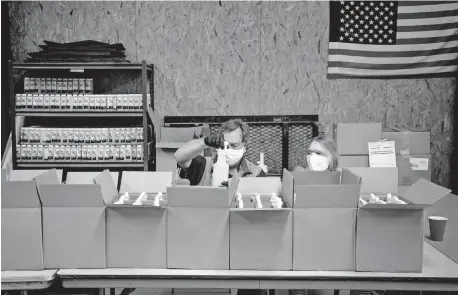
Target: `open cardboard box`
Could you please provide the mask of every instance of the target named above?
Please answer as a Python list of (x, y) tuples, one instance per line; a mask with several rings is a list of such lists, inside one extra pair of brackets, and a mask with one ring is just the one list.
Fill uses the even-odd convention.
[(1, 210), (1, 231), (2, 239), (1, 244), (2, 264), (2, 270), (43, 270), (44, 266), (43, 259), (42, 213), (40, 200), (37, 189), (37, 184), (54, 183), (60, 183), (57, 172), (54, 168), (53, 170), (45, 170), (39, 171), (42, 173), (32, 173), (26, 170), (13, 170), (9, 181), (2, 181), (1, 188), (2, 207)]
[(239, 180), (238, 178), (234, 178), (230, 183), (228, 188), (222, 187), (196, 186), (173, 186), (167, 188), (168, 203), (167, 214), (167, 268), (180, 269), (229, 269), (229, 208), (233, 199)]
[[(68, 184), (90, 184), (94, 183), (94, 179), (102, 172), (84, 171), (68, 171), (67, 174), (65, 183)], [(117, 188), (119, 173), (120, 172), (115, 172), (111, 171), (109, 172)]]
[(285, 169), (283, 175), (283, 185), (285, 198), (293, 199), (292, 195), (296, 195), (293, 202), (293, 270), (326, 270), (330, 271), (345, 270), (350, 271), (355, 269), (355, 237), (356, 213), (360, 192), (360, 178), (345, 168), (340, 172), (290, 172)]
[[(92, 183), (86, 184), (62, 184), (58, 183), (48, 184), (38, 184), (38, 189), (43, 208), (43, 235), (44, 257), (44, 268), (49, 269), (74, 268), (106, 268), (105, 247), (105, 202), (112, 199), (110, 191), (105, 189), (104, 185)], [(104, 171), (95, 178), (112, 179), (108, 171)]]
[[(282, 197), (282, 185), (280, 177), (263, 177), (259, 178), (240, 178), (238, 186), (230, 210), (230, 269), (267, 270), (292, 270), (292, 211), (290, 203)], [(272, 193), (283, 199), (283, 208), (271, 208), (270, 197)], [(254, 203), (250, 200), (255, 192), (261, 195), (262, 208), (255, 208)], [(244, 206), (243, 208), (237, 208), (237, 193), (241, 193)]]
[(361, 194), (368, 194), (373, 193), (377, 195), (382, 194), (383, 195), (387, 193), (398, 194), (398, 167), (346, 167), (349, 171), (358, 176), (361, 177)]
[(174, 156), (174, 153), (187, 142), (195, 138), (199, 138), (202, 133), (202, 127), (200, 126), (198, 127), (161, 127), (160, 131), (160, 135), (156, 143), (156, 171), (168, 171), (175, 172), (177, 169), (177, 163)]
[[(356, 271), (397, 272), (421, 272), (423, 263), (423, 242), (424, 238), (423, 229), (423, 219), (424, 209), (432, 205), (451, 191), (423, 179), (421, 179), (406, 189), (404, 194), (398, 197), (408, 204), (378, 204), (368, 203), (358, 209), (357, 222), (356, 265)], [(378, 198), (386, 201), (386, 195)], [(361, 196), (367, 200), (368, 196)]]
[[(122, 174), (120, 190), (110, 202), (106, 204), (107, 212), (106, 239), (107, 267), (130, 268), (166, 268), (166, 211), (167, 201), (166, 188), (172, 184), (172, 172), (155, 172), (133, 171), (124, 171)], [(140, 205), (132, 205), (142, 192), (146, 192), (148, 199)], [(130, 199), (123, 204), (114, 204), (125, 192), (129, 193)], [(164, 200), (160, 202), (159, 206), (153, 206), (154, 198), (159, 193), (163, 193)]]

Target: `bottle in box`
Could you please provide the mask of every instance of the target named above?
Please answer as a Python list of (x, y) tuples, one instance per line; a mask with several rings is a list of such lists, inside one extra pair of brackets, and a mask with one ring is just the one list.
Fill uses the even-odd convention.
[(29, 128), (25, 127), (22, 127), (20, 132), (20, 138), (21, 142), (28, 142), (29, 140)]
[(95, 98), (94, 96), (89, 94), (85, 94), (86, 97), (88, 97), (89, 103), (89, 109), (93, 109), (91, 110), (95, 109)]
[(66, 78), (62, 78), (62, 83), (61, 81), (62, 87), (62, 93), (67, 94), (68, 94), (68, 79)]
[(114, 160), (116, 157), (116, 147), (113, 145), (111, 145), (109, 146), (110, 150), (110, 156), (109, 160)]
[(50, 98), (48, 94), (42, 94), (43, 96), (43, 108), (48, 109), (50, 108)]
[(66, 145), (65, 148), (65, 158), (66, 160), (70, 160), (71, 158), (71, 147), (70, 145)]
[(123, 95), (118, 94), (116, 95), (117, 103), (117, 109), (124, 109), (123, 99)]
[(22, 107), (22, 95), (20, 94), (15, 94), (16, 108), (17, 109), (21, 109)]
[(43, 160), (46, 161), (49, 159), (49, 151), (48, 147), (50, 146), (44, 145), (43, 148)]
[(63, 94), (62, 83), (62, 78), (57, 78), (56, 81), (57, 79), (56, 85), (57, 83), (57, 92), (61, 94)]
[(79, 94), (85, 94), (85, 79), (83, 78), (79, 78), (78, 81), (79, 81), (78, 88)]
[(73, 143), (74, 141), (74, 129), (72, 128), (68, 128), (70, 129), (67, 129), (68, 142), (69, 142)]
[(79, 145), (75, 148), (77, 148), (76, 152), (77, 154), (77, 159), (79, 160), (83, 159), (82, 156), (82, 149), (83, 147)]
[(104, 154), (104, 158), (106, 161), (110, 160), (111, 156), (110, 157), (111, 150), (109, 145), (104, 145), (104, 150), (105, 150)]
[(86, 95), (79, 95), (83, 97), (83, 109), (90, 109), (90, 100), (88, 96)]
[(93, 91), (93, 79), (91, 78), (86, 78), (85, 81), (85, 93), (91, 93), (92, 95)]
[(125, 128), (121, 128), (120, 131), (120, 142), (126, 142), (126, 130)]
[(132, 155), (132, 160), (135, 161), (137, 160), (137, 147), (136, 145), (132, 145), (132, 153), (131, 151)]
[(142, 160), (143, 158), (143, 149), (142, 145), (137, 145), (137, 158), (138, 160)]
[(71, 160), (76, 160), (77, 158), (77, 147), (73, 145), (72, 147), (71, 145)]
[(37, 159), (37, 152), (38, 146), (36, 145), (32, 145), (32, 159), (35, 160)]
[(98, 147), (95, 145), (92, 146), (92, 151), (91, 158), (93, 161), (97, 161), (98, 151)]
[(121, 160), (120, 147), (119, 145), (115, 145), (115, 153), (116, 159), (117, 161)]
[(125, 160), (125, 145), (121, 145), (120, 148), (120, 160), (123, 161)]
[(37, 159), (39, 160), (43, 160), (44, 154), (44, 146), (42, 145), (38, 145), (37, 152)]
[(82, 95), (74, 95), (72, 96), (76, 97), (77, 103), (77, 107), (75, 108), (79, 109), (83, 109), (84, 107), (84, 96)]
[(39, 92), (44, 94), (47, 93), (46, 83), (46, 79), (44, 78), (39, 78), (40, 88), (39, 90), (41, 91)]
[(30, 79), (29, 77), (25, 77), (24, 80), (24, 93), (28, 93), (31, 92), (30, 89)]
[(68, 143), (68, 137), (67, 130), (68, 129), (65, 128), (61, 129), (62, 133), (62, 142), (66, 143), (67, 141)]
[(38, 94), (31, 94), (32, 98), (32, 108), (38, 108)]
[(51, 78), (51, 88), (53, 93), (57, 93), (57, 78)]
[(105, 149), (103, 145), (99, 145), (97, 146), (98, 150), (98, 161), (103, 161), (105, 157)]
[(117, 98), (115, 95), (110, 95), (112, 102), (113, 108), (112, 106), (113, 110), (117, 110), (118, 109)]
[(135, 95), (131, 94), (128, 97), (128, 109), (134, 109), (134, 101)]
[(131, 145), (126, 145), (125, 156), (126, 161), (131, 161), (132, 159), (132, 149)]
[(111, 95), (104, 96), (106, 97), (106, 107), (108, 110), (112, 110), (113, 108), (113, 101)]
[(74, 95), (78, 95), (79, 93), (79, 82), (78, 78), (73, 78), (72, 81), (73, 81), (72, 85), (73, 93)]
[(89, 146), (85, 145), (83, 146), (82, 147), (82, 160), (87, 160), (88, 150)]
[(55, 95), (56, 107), (54, 108), (59, 109), (61, 108), (61, 95), (59, 94), (57, 94)]
[(94, 97), (94, 107), (96, 110), (100, 109), (100, 96), (98, 95), (90, 95)]
[(128, 109), (129, 97), (128, 95), (124, 95), (120, 96), (122, 97), (122, 109)]
[(48, 152), (47, 157), (48, 160), (54, 160), (54, 146), (52, 145), (48, 145), (47, 148)]

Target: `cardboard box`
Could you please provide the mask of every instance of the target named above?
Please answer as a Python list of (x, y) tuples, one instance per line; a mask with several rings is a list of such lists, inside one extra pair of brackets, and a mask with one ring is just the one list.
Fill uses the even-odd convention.
[(43, 249), (42, 226), (42, 213), (40, 201), (37, 189), (37, 184), (59, 182), (55, 169), (31, 177), (30, 173), (26, 171), (15, 171), (12, 179), (22, 179), (2, 182), (1, 187), (2, 209), (1, 207), (1, 238), (2, 270), (43, 270)]
[(368, 142), (373, 142), (380, 141), (382, 136), (382, 127), (381, 123), (334, 123), (334, 139), (336, 142), (337, 148), (337, 152), (341, 155), (369, 155), (368, 146)]
[(354, 174), (361, 177), (361, 194), (368, 194), (372, 193), (376, 194), (384, 194), (388, 193), (397, 194), (398, 190), (398, 167), (348, 167), (347, 169)]
[(421, 179), (405, 190), (405, 195), (398, 197), (408, 204), (376, 204), (370, 203), (358, 209), (357, 217), (356, 248), (356, 271), (387, 272), (422, 272), (424, 234), (423, 211), (450, 192), (450, 190), (439, 186), (423, 179)]
[[(270, 197), (272, 193), (276, 193), (278, 197), (282, 197), (282, 185), (280, 177), (241, 178), (236, 193), (241, 193), (244, 204), (244, 208), (236, 208), (236, 198), (232, 203), (230, 211), (230, 269), (271, 270), (292, 270), (292, 211), (290, 203), (284, 202), (285, 208), (271, 208)], [(254, 204), (250, 201), (254, 193), (260, 193), (263, 208), (254, 208)]]
[(422, 178), (431, 181), (431, 155), (408, 155), (410, 156), (396, 155), (396, 162), (398, 169), (399, 174), (398, 179), (399, 185), (410, 185), (414, 183), (418, 180)]
[(200, 136), (202, 132), (202, 127), (183, 127), (179, 128), (175, 127), (161, 127), (160, 133), (160, 137), (156, 143), (156, 171), (170, 171), (175, 173), (177, 169), (177, 163), (174, 156), (175, 152), (187, 142)]
[(430, 144), (431, 140), (430, 135), (430, 131), (423, 131), (410, 129), (385, 129), (382, 135), (383, 139), (395, 141), (396, 154), (400, 154), (405, 153), (416, 155), (426, 155), (430, 154)]
[[(43, 229), (44, 263), (45, 268), (50, 269), (73, 268), (106, 268), (105, 237), (105, 200), (110, 201), (113, 197), (101, 184), (49, 184), (37, 185), (43, 208)], [(107, 170), (99, 175), (105, 175), (105, 179), (112, 179)]]
[(168, 203), (167, 216), (167, 268), (186, 269), (229, 269), (229, 209), (238, 184), (239, 178), (233, 178), (228, 188), (200, 186), (176, 186), (167, 188)]
[[(154, 172), (124, 171), (122, 174), (120, 191), (117, 197), (107, 204), (106, 246), (107, 258), (107, 267), (130, 268), (166, 268), (166, 220), (166, 187), (171, 186), (172, 182), (172, 172)], [(142, 192), (146, 192), (149, 200), (153, 201), (157, 193), (163, 192), (165, 201), (160, 203), (160, 207), (152, 206), (152, 202), (148, 202), (148, 205), (133, 205), (133, 202)], [(124, 192), (128, 192), (132, 201), (130, 204), (113, 204)]]
[[(360, 178), (343, 168), (342, 172), (289, 172), (284, 169), (283, 180), (284, 194), (296, 195), (293, 206), (293, 270), (326, 270), (330, 271), (345, 270), (350, 271), (355, 270), (355, 236), (356, 210), (360, 193)], [(294, 188), (287, 191), (286, 188)]]
[[(50, 170), (11, 170), (9, 174), (9, 180), (12, 181), (28, 181), (33, 179), (37, 176), (49, 171)], [(60, 182), (62, 182), (63, 169), (51, 169), (54, 170), (57, 175), (59, 183)]]
[(357, 156), (346, 155), (348, 156), (340, 156), (339, 159), (339, 163), (338, 167), (340, 168), (353, 167), (369, 167), (369, 156), (365, 155)]

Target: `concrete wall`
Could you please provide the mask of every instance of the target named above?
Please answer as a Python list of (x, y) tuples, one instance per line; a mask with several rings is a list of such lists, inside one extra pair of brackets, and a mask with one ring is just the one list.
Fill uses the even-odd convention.
[(72, 2), (60, 1), (56, 2), (14, 2), (10, 4), (13, 56), (16, 60), (24, 60), (27, 52), (39, 50), (38, 45), (47, 40), (62, 42), (90, 39), (114, 43), (121, 42), (126, 46), (128, 59), (135, 62), (144, 59), (156, 65), (155, 80), (155, 106), (159, 115), (218, 115), (319, 114), (323, 127), (326, 131), (333, 122), (380, 121), (387, 127), (413, 127), (431, 130), (432, 134), (433, 180), (442, 185), (448, 185), (453, 112), (451, 106), (455, 89), (455, 79), (371, 80), (326, 80), (326, 71), (329, 18), (328, 2), (100, 2)]

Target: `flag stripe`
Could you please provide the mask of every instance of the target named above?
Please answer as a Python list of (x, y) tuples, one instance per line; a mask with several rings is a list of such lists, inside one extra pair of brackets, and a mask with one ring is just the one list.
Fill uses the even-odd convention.
[(449, 42), (417, 45), (413, 44), (407, 45), (366, 45), (346, 43), (334, 42), (329, 42), (329, 49), (340, 49), (359, 50), (363, 49), (369, 51), (391, 52), (394, 56), (396, 51), (404, 51), (427, 50), (431, 50), (435, 49), (457, 47), (458, 45), (458, 41), (451, 41)]
[(416, 19), (398, 19), (397, 24), (399, 26), (406, 26), (423, 25), (442, 24), (446, 24), (450, 23), (457, 22), (457, 17), (440, 17), (436, 18)]
[(454, 2), (456, 3), (448, 4), (444, 4), (424, 5), (417, 5), (419, 4), (412, 6), (403, 6), (399, 5), (398, 10), (398, 14), (409, 13), (425, 12), (436, 11), (444, 11), (458, 9), (458, 2)]
[(398, 18), (401, 19), (415, 19), (430, 18), (434, 18), (452, 16), (457, 17), (458, 15), (458, 10), (450, 10), (446, 11), (434, 11), (415, 13), (399, 13), (398, 11)]
[(398, 32), (397, 35), (397, 39), (408, 39), (424, 37), (433, 37), (446, 36), (457, 35), (458, 33), (458, 28), (454, 28), (456, 29), (450, 29), (434, 31), (430, 31), (412, 32)]
[(407, 76), (423, 74), (432, 74), (450, 72), (456, 72), (458, 66), (454, 65), (453, 66), (441, 67), (420, 68), (416, 69), (404, 69), (392, 70), (362, 69), (346, 68), (342, 68), (328, 67), (328, 74), (337, 74), (345, 76), (379, 76), (377, 77), (386, 76), (404, 75)]
[(398, 39), (395, 43), (401, 45), (408, 44), (420, 44), (439, 43), (443, 43), (451, 41), (455, 41), (458, 40), (458, 35), (451, 35), (447, 36), (437, 37), (431, 38), (433, 37), (426, 38), (422, 38), (402, 39)]
[(443, 61), (452, 61), (458, 59), (458, 53), (449, 53), (445, 54), (426, 56), (398, 57), (374, 57), (358, 56), (334, 55), (330, 55), (328, 58), (329, 62), (337, 62), (358, 63), (371, 64), (372, 66), (375, 64), (391, 64), (395, 63), (400, 64), (410, 64), (430, 62)]
[(446, 24), (425, 25), (411, 26), (399, 26), (398, 24), (397, 31), (400, 32), (407, 32), (428, 31), (443, 30), (445, 29), (458, 28), (458, 19), (457, 22)]
[[(392, 52), (372, 51), (353, 50), (341, 49), (330, 49), (328, 53), (330, 59), (332, 55), (360, 56), (367, 57), (379, 57), (381, 58), (386, 57), (391, 58), (394, 56)], [(458, 47), (453, 47), (451, 48), (437, 49), (433, 50), (417, 51), (402, 51), (396, 52), (396, 57), (401, 57), (423, 56), (444, 54), (453, 53), (458, 53)]]
[[(408, 64), (401, 64), (397, 63), (387, 64), (377, 64), (377, 70), (387, 70), (408, 69), (412, 69), (432, 67), (439, 67), (451, 65), (457, 65), (458, 61), (451, 61), (447, 60), (445, 61), (427, 62), (423, 62)], [(340, 67), (344, 68), (365, 69), (373, 69), (375, 65), (371, 64), (361, 63), (346, 62), (334, 61), (330, 61), (328, 64), (329, 67)]]
[(398, 4), (399, 7), (404, 6), (418, 6), (431, 5), (450, 4), (458, 3), (455, 1), (423, 1), (419, 0), (421, 1), (399, 1)]

